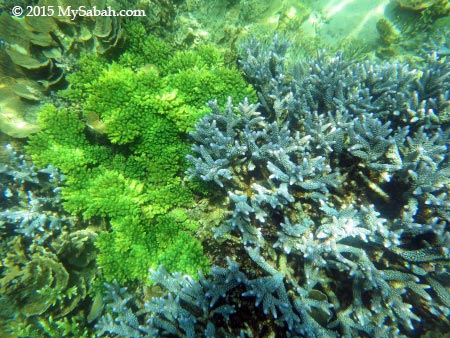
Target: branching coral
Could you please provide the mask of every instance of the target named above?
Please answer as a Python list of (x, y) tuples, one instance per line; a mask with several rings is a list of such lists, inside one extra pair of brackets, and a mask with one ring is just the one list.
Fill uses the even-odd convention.
[(3, 209), (0, 213), (0, 224), (4, 225), (6, 230), (13, 231), (41, 244), (51, 237), (61, 233), (63, 229), (72, 227), (74, 223), (74, 219), (61, 214), (61, 186), (64, 180), (63, 175), (52, 166), (39, 170), (26, 159), (24, 155), (20, 154), (9, 144), (5, 148), (5, 156), (6, 160), (0, 169), (0, 186), (4, 200)]
[(128, 48), (116, 62), (109, 64), (103, 59), (85, 58), (79, 62), (74, 73), (67, 77), (71, 87), (61, 93), (55, 102), (59, 107), (48, 105), (38, 114), (42, 131), (30, 138), (27, 150), (38, 167), (50, 164), (60, 169), (67, 178), (62, 194), (66, 210), (87, 220), (99, 217), (106, 219), (113, 231), (100, 234), (97, 244), (99, 251), (98, 261), (106, 279), (123, 281), (145, 278), (149, 267), (164, 263), (167, 268), (195, 274), (198, 269), (207, 269), (208, 264), (199, 240), (193, 235), (196, 230), (187, 226), (188, 222), (172, 218), (164, 219), (163, 215), (178, 207), (187, 207), (193, 204), (192, 192), (180, 177), (186, 169), (185, 157), (189, 147), (185, 139), (185, 132), (193, 129), (195, 121), (207, 112), (204, 102), (216, 97), (225, 101), (223, 92), (232, 92), (242, 99), (246, 96), (256, 98), (252, 87), (246, 84), (238, 70), (224, 66), (223, 55), (212, 46), (203, 46), (191, 51), (175, 51), (165, 42), (153, 36), (143, 36), (144, 31), (139, 24), (130, 24)]
[(247, 306), (257, 306), (262, 301), (265, 309), (270, 307), (273, 312), (276, 307), (281, 307), (284, 314), (288, 317), (287, 311), (289, 304), (280, 302), (279, 297), (288, 302), (287, 295), (282, 282), (282, 276), (249, 279), (236, 262), (227, 257), (227, 267), (216, 267), (206, 276), (200, 273), (198, 280), (176, 273), (170, 274), (161, 266), (156, 270), (151, 270), (151, 278), (156, 287), (162, 287), (166, 294), (160, 297), (154, 297), (149, 301), (142, 303), (117, 285), (106, 285), (105, 298), (107, 313), (101, 318), (96, 326), (100, 333), (111, 333), (129, 337), (140, 337), (146, 334), (153, 336), (166, 335), (171, 335), (191, 337), (244, 336), (251, 333), (248, 328), (233, 327), (233, 323), (237, 316), (244, 315), (243, 311), (248, 312), (248, 308), (242, 308), (241, 304), (233, 303), (240, 298), (241, 290), (247, 290), (241, 294), (250, 299)]
[[(442, 284), (442, 274), (448, 273), (444, 262), (449, 261), (448, 228), (449, 143), (448, 121), (449, 69), (448, 61), (433, 54), (427, 67), (415, 71), (400, 63), (351, 62), (340, 55), (331, 58), (324, 55), (306, 62), (294, 62), (290, 68), (285, 58), (286, 43), (275, 39), (271, 46), (265, 47), (254, 40), (249, 43), (241, 62), (245, 75), (257, 88), (261, 107), (245, 102), (233, 107), (231, 101), (223, 111), (214, 102), (210, 103), (212, 112), (199, 121), (192, 136), (195, 141), (188, 159), (194, 165), (187, 171), (191, 176), (214, 182), (228, 193), (230, 217), (216, 232), (217, 239), (230, 232), (239, 235), (250, 257), (266, 274), (266, 278), (251, 284), (257, 291), (249, 291), (244, 295), (253, 295), (278, 324), (294, 335), (321, 336), (347, 335), (398, 336), (418, 329), (429, 330), (419, 316), (445, 316), (449, 283)], [(431, 269), (430, 264), (438, 264), (439, 270)], [(280, 288), (286, 288), (287, 301)], [(271, 263), (286, 260), (281, 266)], [(323, 314), (319, 319), (316, 308)]]
[[(57, 175), (56, 166), (66, 177), (61, 196), (66, 211), (109, 228), (97, 236), (88, 230), (61, 233), (61, 241), (42, 251), (31, 245), (26, 259), (9, 256), (4, 261), (3, 292), (8, 298), (25, 303), (25, 316), (59, 311), (68, 315), (86, 296), (84, 276), (66, 270), (90, 267), (96, 257), (104, 279), (123, 283), (133, 280), (146, 281), (148, 268), (155, 269), (141, 299), (114, 284), (106, 284), (105, 311), (96, 325), (98, 335), (139, 336), (296, 336), (327, 337), (348, 336), (403, 337), (428, 331), (435, 323), (447, 330), (450, 299), (447, 263), (450, 259), (448, 227), (450, 204), (447, 190), (450, 184), (448, 103), (450, 95), (449, 62), (439, 53), (430, 53), (428, 65), (415, 69), (398, 62), (349, 61), (341, 53), (331, 58), (323, 53), (303, 63), (287, 59), (288, 43), (275, 38), (270, 46), (254, 40), (247, 44), (240, 65), (248, 81), (255, 86), (260, 104), (251, 104), (257, 99), (254, 90), (244, 82), (237, 69), (224, 67), (223, 56), (209, 45), (189, 51), (174, 51), (165, 42), (146, 35), (141, 26), (131, 24), (128, 48), (115, 64), (98, 59), (83, 59), (68, 79), (72, 86), (39, 114), (42, 130), (30, 139), (27, 149), (37, 166), (45, 169), (30, 169), (22, 159), (0, 168), (0, 175), (19, 178), (16, 184), (35, 185), (39, 175)], [(209, 262), (199, 238), (198, 214), (187, 211), (194, 203), (189, 183), (180, 177), (186, 168), (185, 158), (190, 164), (189, 177), (208, 182), (222, 192), (220, 211), (228, 216), (214, 231), (215, 238), (224, 246), (212, 249), (234, 254), (233, 259), (214, 258), (219, 265), (195, 278), (198, 270), (209, 270)], [(36, 219), (9, 211), (0, 213), (3, 223), (13, 227), (23, 240), (42, 235), (42, 228), (54, 229), (51, 217)], [(19, 197), (30, 206), (31, 213), (42, 213), (43, 199), (31, 193)], [(26, 292), (16, 300), (16, 286), (35, 285), (39, 293)], [(3, 193), (11, 201), (19, 196), (1, 181)], [(47, 281), (29, 274), (33, 268), (43, 272)], [(185, 132), (189, 131), (194, 143), (189, 154)], [(100, 313), (88, 315), (90, 323)]]
[(5, 149), (5, 160), (0, 171), (0, 185), (2, 190), (4, 210), (0, 211), (0, 222), (2, 229), (0, 244), (2, 248), (1, 260), (2, 268), (0, 280), (2, 302), (8, 302), (6, 313), (15, 315), (10, 318), (2, 316), (2, 323), (0, 330), (6, 334), (18, 336), (34, 336), (52, 332), (54, 336), (76, 332), (88, 335), (88, 329), (74, 329), (83, 321), (77, 313), (82, 304), (89, 302), (87, 290), (95, 273), (94, 264), (96, 253), (94, 245), (96, 233), (89, 229), (80, 230), (80, 222), (62, 210), (61, 187), (66, 179), (52, 166), (39, 170), (23, 155), (18, 153), (10, 144)]

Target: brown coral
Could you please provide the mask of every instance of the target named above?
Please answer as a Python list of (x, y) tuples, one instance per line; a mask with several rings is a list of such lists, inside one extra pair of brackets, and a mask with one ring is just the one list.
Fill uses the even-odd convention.
[[(26, 317), (37, 316), (43, 314), (50, 315), (54, 318), (62, 317), (72, 312), (87, 296), (87, 288), (95, 271), (95, 249), (93, 244), (96, 234), (88, 228), (63, 235), (54, 241), (53, 249), (34, 244), (29, 245), (25, 243), (23, 237), (17, 236), (8, 243), (8, 253), (2, 262), (4, 269), (0, 283), (0, 291), (2, 295), (18, 308), (21, 315)], [(83, 271), (77, 271), (76, 268), (83, 268)]]
[[(53, 16), (25, 16), (21, 18), (13, 17), (4, 10), (0, 16), (0, 35), (2, 43), (0, 50), (0, 131), (12, 137), (26, 137), (38, 130), (34, 121), (25, 118), (24, 112), (32, 109), (42, 98), (43, 94), (49, 91), (52, 86), (61, 85), (65, 75), (70, 69), (74, 59), (83, 53), (104, 55), (121, 43), (124, 34), (118, 17), (105, 16), (89, 17), (82, 17), (72, 21), (70, 17), (61, 16), (56, 9)], [(75, 7), (74, 2), (65, 0), (40, 0), (38, 8), (68, 8), (70, 4)], [(99, 8), (105, 8), (104, 0), (80, 0), (76, 3), (91, 8), (95, 6)]]
[(410, 10), (416, 11), (420, 11), (428, 8), (439, 3), (441, 1), (439, 0), (397, 0), (397, 4), (398, 3), (400, 7)]

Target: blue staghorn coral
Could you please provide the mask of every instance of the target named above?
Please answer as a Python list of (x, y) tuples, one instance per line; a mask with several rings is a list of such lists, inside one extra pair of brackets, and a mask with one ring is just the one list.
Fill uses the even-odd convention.
[(127, 337), (159, 336), (169, 335), (191, 337), (203, 336), (208, 337), (216, 337), (219, 332), (221, 336), (226, 332), (231, 333), (231, 326), (216, 328), (217, 322), (225, 321), (228, 325), (229, 316), (235, 312), (234, 305), (221, 304), (220, 300), (228, 297), (238, 286), (247, 282), (247, 278), (240, 270), (238, 264), (228, 259), (228, 268), (215, 267), (207, 277), (200, 273), (198, 280), (176, 273), (170, 274), (161, 266), (156, 270), (151, 272), (151, 278), (155, 284), (162, 287), (167, 294), (160, 297), (154, 297), (149, 301), (138, 304), (136, 299), (127, 292), (126, 288), (122, 288), (117, 284), (105, 284), (105, 300), (107, 311), (100, 319), (96, 326), (100, 335), (107, 332)]
[(55, 234), (59, 234), (63, 228), (73, 226), (74, 220), (59, 213), (61, 201), (61, 186), (64, 179), (63, 175), (55, 168), (51, 166), (39, 170), (26, 159), (24, 155), (20, 154), (14, 149), (12, 145), (9, 144), (4, 147), (4, 155), (5, 159), (4, 164), (0, 168), (0, 187), (2, 196), (4, 199), (3, 209), (0, 213), (0, 225), (6, 226), (6, 230), (11, 230), (41, 244), (48, 238)]
[(412, 331), (429, 330), (427, 322), (440, 320), (444, 331), (450, 327), (447, 317), (450, 300), (447, 263), (450, 259), (448, 224), (450, 216), (448, 189), (450, 182), (449, 147), (450, 136), (448, 117), (449, 112), (450, 76), (448, 60), (432, 52), (426, 66), (417, 70), (400, 63), (351, 62), (340, 55), (329, 57), (323, 54), (306, 62), (294, 62), (287, 57), (288, 44), (275, 38), (269, 46), (250, 40), (241, 61), (243, 72), (257, 90), (261, 105), (253, 105), (246, 101), (236, 106), (230, 101), (224, 111), (214, 102), (209, 103), (212, 112), (197, 123), (195, 132), (191, 133), (195, 143), (188, 158), (192, 165), (188, 172), (190, 176), (214, 182), (227, 193), (230, 216), (215, 232), (216, 238), (225, 239), (237, 235), (249, 254), (249, 258), (261, 268), (265, 279), (250, 284), (254, 289), (243, 294), (257, 296), (257, 304), (262, 303), (264, 312), (271, 314), (278, 327), (293, 335), (320, 336), (356, 335), (385, 336), (408, 336)]
[[(245, 274), (238, 263), (227, 257), (227, 267), (214, 267), (207, 276), (199, 273), (198, 280), (177, 273), (169, 274), (161, 265), (157, 271), (151, 271), (150, 277), (156, 285), (163, 288), (165, 295), (141, 303), (123, 288), (116, 284), (105, 284), (105, 300), (107, 310), (96, 325), (99, 335), (106, 333), (115, 334), (125, 337), (164, 336), (191, 337), (252, 337), (254, 334), (249, 323), (237, 326), (235, 314), (243, 309), (247, 312), (246, 317), (256, 313), (254, 308), (262, 304), (264, 316), (270, 315), (282, 322), (286, 322), (290, 329), (302, 330), (306, 333), (313, 331), (314, 321), (304, 309), (314, 307), (329, 312), (326, 308), (326, 303), (315, 300), (303, 303), (297, 301), (291, 304), (284, 282), (284, 276), (261, 258), (258, 250), (249, 248), (249, 254), (268, 275), (252, 278)], [(302, 320), (309, 324), (301, 324)]]
[(333, 57), (321, 55), (304, 63), (295, 63), (289, 68), (285, 55), (289, 45), (276, 39), (269, 47), (252, 40), (247, 46), (247, 56), (242, 59), (244, 74), (257, 87), (260, 105), (243, 102), (235, 106), (230, 99), (224, 110), (214, 101), (208, 103), (211, 113), (200, 119), (191, 135), (195, 142), (188, 160), (191, 164), (188, 174), (217, 186), (222, 190), (230, 216), (213, 232), (224, 250), (230, 250), (236, 256), (196, 279), (176, 273), (170, 274), (162, 267), (150, 274), (153, 285), (147, 293), (153, 297), (143, 301), (117, 286), (108, 285), (105, 298), (106, 312), (96, 326), (100, 335), (111, 334), (129, 337), (160, 336), (211, 337), (221, 336), (258, 337), (269, 333), (275, 336), (335, 337), (346, 336), (405, 337), (438, 329), (445, 333), (450, 327), (448, 319), (450, 302), (448, 262), (450, 258), (449, 214), (449, 128), (448, 121), (450, 78), (447, 61), (432, 53), (427, 68), (415, 70), (399, 63), (350, 62), (341, 55)]

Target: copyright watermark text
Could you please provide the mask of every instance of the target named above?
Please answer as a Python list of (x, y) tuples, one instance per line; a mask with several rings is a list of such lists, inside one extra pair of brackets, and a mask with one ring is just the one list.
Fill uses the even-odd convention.
[(72, 21), (80, 17), (98, 17), (103, 16), (134, 17), (145, 17), (146, 15), (145, 11), (141, 9), (127, 10), (115, 10), (109, 6), (104, 9), (100, 9), (95, 6), (90, 7), (84, 6), (75, 7), (69, 6), (14, 6), (11, 10), (11, 14), (14, 16), (25, 16), (54, 17), (52, 16), (61, 17), (69, 17)]

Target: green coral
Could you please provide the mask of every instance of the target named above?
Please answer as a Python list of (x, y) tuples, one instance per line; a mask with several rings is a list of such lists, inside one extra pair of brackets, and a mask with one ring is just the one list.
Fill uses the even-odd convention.
[(198, 272), (197, 266), (203, 271), (207, 271), (210, 264), (209, 260), (205, 258), (202, 245), (190, 234), (183, 232), (176, 236), (174, 241), (158, 256), (158, 262), (171, 271), (182, 271), (193, 276), (197, 276)]
[(170, 59), (168, 63), (167, 70), (170, 72), (174, 70), (179, 71), (196, 68), (216, 68), (223, 67), (224, 63), (223, 55), (218, 51), (218, 49), (211, 45), (199, 45), (196, 50), (177, 51)]
[(70, 87), (59, 94), (63, 101), (56, 101), (60, 106), (47, 105), (39, 113), (40, 132), (30, 138), (27, 149), (37, 166), (44, 167), (50, 164), (60, 169), (67, 179), (62, 191), (65, 209), (75, 215), (82, 216), (85, 220), (104, 219), (111, 230), (99, 233), (95, 246), (99, 249), (97, 262), (107, 280), (116, 279), (123, 282), (134, 279), (145, 279), (149, 268), (163, 263), (167, 269), (195, 275), (199, 269), (207, 270), (209, 262), (196, 235), (198, 224), (188, 219), (185, 210), (194, 204), (192, 187), (182, 180), (186, 168), (185, 157), (189, 150), (185, 132), (192, 130), (196, 121), (207, 112), (205, 103), (216, 98), (221, 105), (225, 105), (229, 94), (239, 101), (247, 97), (251, 100), (257, 99), (254, 90), (246, 84), (238, 70), (224, 66), (223, 54), (212, 46), (206, 45), (187, 51), (175, 51), (165, 42), (147, 34), (138, 23), (129, 23), (128, 46), (117, 62), (108, 62), (104, 59), (83, 57), (77, 64), (75, 72), (68, 76)]
[(184, 271), (193, 276), (197, 275), (198, 270), (191, 269), (194, 267), (200, 267), (203, 271), (207, 271), (210, 264), (209, 260), (204, 256), (203, 249), (199, 241), (194, 235), (199, 227), (198, 223), (189, 219), (183, 209), (176, 209), (165, 215), (160, 215), (157, 219), (153, 229), (154, 230), (159, 249), (156, 263), (164, 265), (169, 271)]
[(237, 102), (242, 102), (246, 97), (250, 100), (255, 100), (257, 99), (253, 88), (247, 85), (238, 70), (234, 68), (229, 68), (222, 66), (224, 62), (223, 57), (219, 58), (209, 46), (203, 46), (194, 51), (176, 53), (169, 62), (177, 67), (170, 67), (170, 71), (167, 77), (167, 88), (176, 91), (178, 100), (182, 102), (179, 106), (167, 111), (168, 116), (176, 124), (179, 131), (184, 132), (191, 131), (196, 121), (201, 117), (207, 113), (206, 101), (217, 100), (219, 106), (225, 107), (229, 95)]
[(63, 196), (67, 197), (67, 201), (64, 205), (65, 209), (74, 214), (81, 213), (85, 219), (98, 216), (115, 218), (138, 214), (141, 206), (146, 200), (143, 191), (143, 185), (138, 181), (125, 177), (121, 172), (114, 170), (109, 170), (102, 167), (98, 167), (90, 171), (86, 176), (86, 180), (81, 184), (70, 185), (63, 190)]
[(153, 65), (159, 68), (164, 67), (173, 50), (170, 45), (162, 40), (152, 35), (147, 33), (143, 25), (135, 21), (130, 21), (125, 25), (125, 29), (127, 32), (127, 48), (120, 57), (120, 63), (125, 66), (136, 70), (146, 65)]
[(83, 54), (74, 67), (74, 71), (66, 76), (67, 81), (71, 84), (69, 88), (58, 94), (62, 97), (69, 100), (74, 103), (77, 103), (85, 100), (91, 93), (90, 87), (93, 81), (98, 78), (107, 64), (107, 60), (100, 56), (95, 56), (87, 54)]
[(86, 166), (91, 161), (86, 150), (90, 147), (83, 132), (85, 126), (79, 119), (78, 114), (72, 111), (65, 109), (58, 109), (51, 105), (47, 105), (38, 113), (38, 120), (41, 127), (42, 131), (30, 138), (29, 147), (32, 151), (32, 157), (35, 164), (40, 167), (44, 167), (51, 163), (65, 172), (70, 172), (78, 170)]
[(211, 262), (205, 257), (201, 243), (193, 234), (198, 227), (197, 223), (190, 220), (185, 216), (180, 218), (180, 213), (185, 215), (185, 211), (181, 209), (175, 209), (167, 214), (161, 215), (153, 219), (148, 219), (144, 216), (136, 217), (126, 217), (112, 221), (114, 231), (100, 234), (96, 244), (100, 252), (98, 256), (98, 263), (102, 267), (104, 276), (108, 279), (115, 279), (121, 282), (135, 278), (145, 280), (149, 268), (163, 264), (169, 271), (181, 271), (196, 276), (199, 269), (207, 271)]
[(144, 280), (150, 267), (155, 260), (156, 248), (156, 244), (153, 233), (145, 230), (150, 229), (150, 223), (146, 227), (142, 217), (123, 217), (125, 218), (112, 220), (111, 225), (114, 231), (101, 233), (98, 237), (96, 245), (99, 250), (97, 261), (105, 278), (109, 280), (115, 279), (121, 282), (138, 278)]

